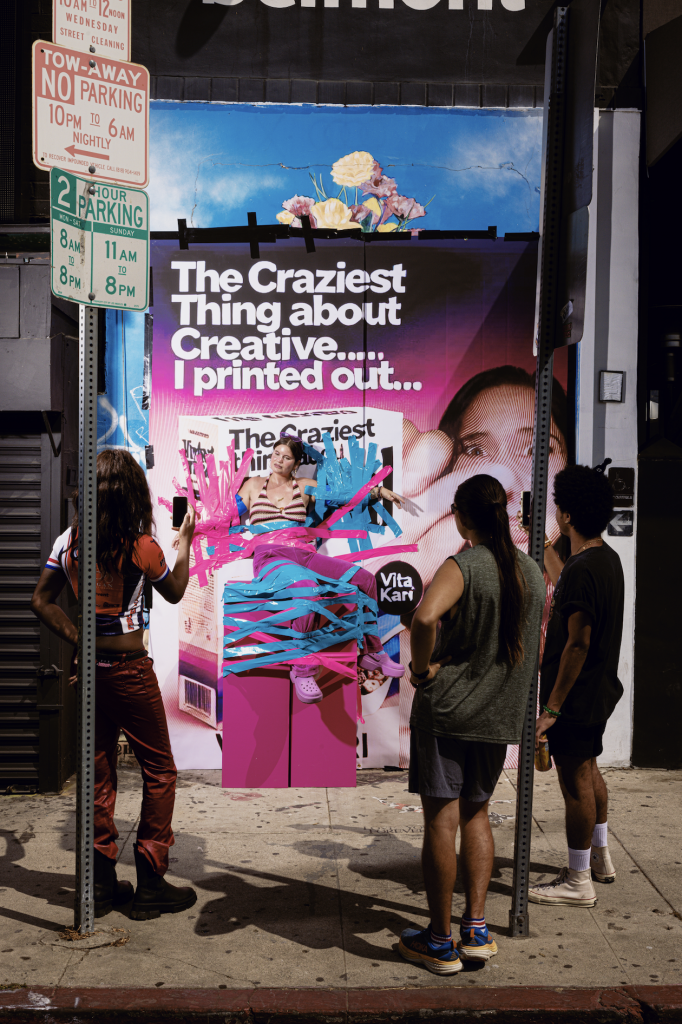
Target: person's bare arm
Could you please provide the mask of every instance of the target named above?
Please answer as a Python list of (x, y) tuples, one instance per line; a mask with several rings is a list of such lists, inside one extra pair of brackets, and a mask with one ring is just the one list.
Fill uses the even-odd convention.
[(164, 579), (157, 583), (153, 584), (158, 593), (167, 601), (172, 604), (178, 604), (185, 593), (189, 580), (189, 558), (192, 539), (195, 527), (195, 514), (194, 509), (190, 507), (178, 532), (178, 553), (174, 567)]
[(315, 494), (308, 494), (305, 487), (310, 486), (316, 489), (317, 485), (317, 480), (315, 479), (304, 477), (298, 477), (297, 481), (301, 495), (307, 510), (309, 504), (315, 504)]
[[(576, 681), (583, 667), (589, 650), (592, 626), (590, 617), (584, 611), (576, 611), (568, 617), (568, 639), (561, 656), (557, 678), (546, 705), (554, 711), (559, 711)], [(556, 718), (543, 710), (536, 721), (536, 750), (538, 747), (540, 735), (546, 732), (555, 723)]]
[(413, 673), (423, 674), (428, 668), (429, 676), (422, 680), (412, 679), (413, 685), (430, 681), (445, 662), (431, 662), (431, 657), (435, 646), (437, 625), (440, 619), (453, 610), (464, 592), (464, 580), (458, 564), (452, 559), (448, 559), (438, 570), (422, 601), (413, 616), (410, 629), (411, 655)]
[[(552, 583), (556, 587), (560, 575), (565, 564), (558, 554), (553, 544), (550, 544), (546, 533), (545, 535), (544, 562), (544, 568)], [(520, 527), (528, 536), (530, 527), (524, 525), (522, 521), (522, 512), (520, 508), (517, 513), (517, 520)]]
[(544, 549), (544, 567), (553, 585), (556, 587), (561, 573), (564, 567), (564, 563), (558, 554), (553, 545), (550, 545)]
[(263, 478), (259, 477), (250, 477), (244, 481), (238, 493), (249, 511), (253, 500), (260, 492), (263, 484)]
[(78, 643), (78, 629), (56, 602), (66, 583), (66, 579), (62, 571), (44, 568), (32, 596), (31, 603), (32, 610), (41, 622), (57, 636), (76, 647)]

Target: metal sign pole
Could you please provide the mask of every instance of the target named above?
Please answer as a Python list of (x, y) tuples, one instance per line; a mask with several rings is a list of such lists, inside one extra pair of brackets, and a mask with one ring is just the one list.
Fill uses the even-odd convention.
[[(558, 299), (562, 182), (566, 88), (566, 67), (568, 20), (568, 7), (558, 7), (555, 12), (554, 30), (548, 46), (547, 61), (550, 68), (550, 89), (545, 88), (546, 144), (544, 179), (544, 199), (541, 252), (534, 432), (531, 490), (531, 523), (529, 539), (529, 554), (543, 570), (549, 458), (554, 348), (559, 318)], [(538, 670), (536, 665), (527, 708), (519, 757), (510, 933), (511, 937), (524, 937), (529, 935), (528, 897), (533, 793), (535, 726), (537, 710)]]
[(77, 823), (75, 929), (86, 935), (94, 930), (94, 739), (95, 717), (95, 671), (96, 527), (97, 486), (96, 477), (97, 435), (97, 382), (98, 310), (93, 306), (79, 305), (79, 466), (78, 545), (79, 636), (78, 655), (78, 758), (77, 781)]

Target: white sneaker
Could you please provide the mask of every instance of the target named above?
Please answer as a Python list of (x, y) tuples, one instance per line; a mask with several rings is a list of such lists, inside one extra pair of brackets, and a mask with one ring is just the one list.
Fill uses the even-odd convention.
[(549, 883), (533, 886), (529, 891), (529, 900), (534, 903), (543, 904), (567, 905), (579, 907), (591, 907), (595, 905), (597, 900), (595, 891), (590, 876), (590, 869), (580, 872), (563, 866), (556, 879)]
[(615, 880), (616, 872), (610, 857), (608, 846), (600, 847), (596, 847), (592, 846), (590, 862), (591, 862), (592, 878), (602, 883), (611, 883)]

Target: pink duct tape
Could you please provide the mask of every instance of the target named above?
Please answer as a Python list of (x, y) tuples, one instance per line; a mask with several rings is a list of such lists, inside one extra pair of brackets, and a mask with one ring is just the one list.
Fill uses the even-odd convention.
[(418, 550), (418, 544), (408, 544), (404, 545), (393, 545), (382, 547), (369, 549), (357, 552), (350, 552), (333, 556), (340, 559), (351, 562), (362, 559), (390, 556), (402, 553), (416, 551)]

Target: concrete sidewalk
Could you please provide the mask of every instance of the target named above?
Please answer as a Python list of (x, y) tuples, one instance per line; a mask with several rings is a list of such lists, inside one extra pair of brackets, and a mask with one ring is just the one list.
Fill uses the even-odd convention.
[[(221, 790), (219, 772), (184, 772), (179, 778), (169, 879), (196, 887), (200, 898), (191, 912), (139, 923), (128, 919), (129, 906), (98, 921), (94, 939), (67, 941), (59, 934), (73, 923), (75, 820), (74, 783), (60, 795), (0, 797), (0, 986), (25, 986), (38, 1002), (92, 989), (188, 989), (248, 991), (303, 989), (346, 994), (358, 990), (421, 990), (425, 1000), (440, 990), (536, 987), (610, 990), (621, 987), (682, 986), (682, 772), (615, 770), (605, 772), (610, 792), (611, 853), (619, 876), (614, 884), (598, 887), (599, 902), (593, 910), (531, 906), (531, 936), (521, 940), (507, 938), (515, 805), (515, 772), (503, 773), (490, 807), (497, 857), (485, 915), (501, 952), (486, 965), (470, 964), (458, 975), (442, 979), (399, 958), (395, 948), (403, 927), (428, 923), (420, 866), (422, 822), (418, 798), (408, 794), (406, 772), (359, 771), (357, 790)], [(555, 771), (536, 776), (531, 880), (548, 880), (566, 861), (562, 803)], [(132, 847), (142, 786), (137, 770), (122, 766), (117, 810), (121, 852), (118, 876), (135, 882)], [(25, 1004), (2, 992), (0, 1008)], [(464, 906), (459, 891), (453, 901), (456, 921)]]

